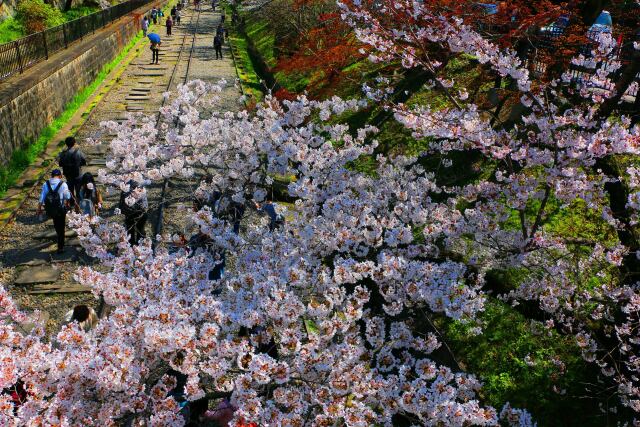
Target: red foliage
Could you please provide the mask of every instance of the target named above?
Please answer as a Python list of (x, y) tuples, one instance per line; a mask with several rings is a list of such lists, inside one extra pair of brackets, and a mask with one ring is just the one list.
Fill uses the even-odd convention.
[(281, 88), (274, 93), (274, 96), (278, 99), (282, 101), (285, 100), (295, 100), (297, 96), (296, 94), (290, 91), (285, 88)]
[[(365, 56), (359, 51), (362, 46), (355, 38), (350, 29), (341, 19), (338, 12), (321, 15), (320, 20), (321, 24), (307, 33), (302, 41), (298, 50), (291, 56), (280, 61), (276, 69), (290, 73), (301, 73), (314, 75), (308, 89), (313, 92), (321, 88), (325, 90), (334, 86), (343, 76), (344, 68), (356, 62)], [(280, 96), (290, 96), (285, 92), (281, 92)]]
[(235, 425), (235, 427), (258, 427), (257, 423), (251, 422), (246, 422), (242, 419), (240, 419)]

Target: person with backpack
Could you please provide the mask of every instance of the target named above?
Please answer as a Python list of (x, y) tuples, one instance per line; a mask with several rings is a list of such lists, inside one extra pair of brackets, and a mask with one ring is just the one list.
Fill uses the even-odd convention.
[(166, 20), (165, 26), (166, 25), (167, 36), (170, 36), (172, 33), (173, 21), (171, 16), (169, 16)]
[(157, 7), (153, 7), (151, 11), (151, 18), (153, 22), (154, 26), (155, 25), (157, 24), (158, 14), (158, 10), (155, 8)]
[[(139, 240), (146, 237), (145, 228), (147, 218), (148, 202), (145, 189), (139, 185), (135, 180), (128, 181), (129, 191), (122, 191), (120, 199), (119, 208), (125, 218), (125, 226), (130, 237), (129, 241), (132, 246), (138, 244)], [(130, 199), (128, 204), (127, 199), (134, 198), (133, 204)]]
[(215, 48), (216, 59), (221, 59), (223, 58), (222, 53), (222, 42), (221, 37), (218, 33), (214, 38), (213, 42), (214, 50)]
[(72, 197), (68, 187), (67, 183), (62, 180), (62, 172), (58, 169), (54, 169), (51, 174), (51, 178), (44, 183), (40, 196), (37, 214), (41, 216), (43, 207), (48, 217), (52, 218), (57, 237), (57, 253), (63, 253), (64, 249), (65, 231), (65, 226), (66, 214), (70, 204)]
[(65, 139), (66, 149), (61, 152), (58, 158), (58, 162), (68, 183), (69, 189), (74, 200), (77, 199), (77, 191), (79, 187), (79, 179), (81, 171), (81, 168), (87, 164), (85, 156), (76, 146), (76, 139), (70, 136)]
[(91, 173), (87, 172), (81, 177), (81, 185), (78, 194), (78, 203), (82, 214), (93, 216), (95, 215), (99, 215), (99, 211), (102, 207), (102, 196), (95, 184), (94, 178)]

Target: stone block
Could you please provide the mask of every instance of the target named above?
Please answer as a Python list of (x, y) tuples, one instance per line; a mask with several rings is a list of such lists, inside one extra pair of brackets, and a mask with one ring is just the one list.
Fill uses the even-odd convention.
[(38, 266), (34, 267), (30, 267), (21, 272), (19, 276), (13, 284), (21, 284), (23, 285), (41, 283), (49, 283), (57, 281), (61, 273), (59, 269), (54, 268), (50, 266)]

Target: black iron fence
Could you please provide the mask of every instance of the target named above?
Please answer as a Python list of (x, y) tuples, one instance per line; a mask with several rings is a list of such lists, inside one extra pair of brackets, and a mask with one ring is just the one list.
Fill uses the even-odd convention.
[(26, 69), (48, 58), (52, 54), (67, 47), (72, 43), (99, 29), (142, 6), (150, 3), (156, 0), (129, 0), (104, 10), (87, 15), (72, 21), (67, 22), (59, 26), (50, 28), (44, 31), (32, 34), (20, 39), (0, 45), (0, 81), (16, 73), (21, 73)]

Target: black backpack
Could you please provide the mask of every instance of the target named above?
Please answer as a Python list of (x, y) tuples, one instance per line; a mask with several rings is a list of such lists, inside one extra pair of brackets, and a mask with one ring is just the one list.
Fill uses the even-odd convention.
[(73, 178), (78, 177), (80, 173), (81, 161), (78, 155), (78, 151), (77, 149), (73, 151), (69, 150), (64, 151), (61, 155), (59, 163), (63, 170), (65, 177), (69, 178)]
[(61, 186), (64, 182), (60, 181), (57, 186), (53, 189), (49, 180), (47, 180), (46, 183), (48, 190), (44, 200), (44, 205), (45, 211), (49, 217), (54, 218), (60, 217), (66, 213), (64, 206), (60, 198), (59, 190)]

